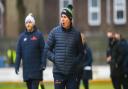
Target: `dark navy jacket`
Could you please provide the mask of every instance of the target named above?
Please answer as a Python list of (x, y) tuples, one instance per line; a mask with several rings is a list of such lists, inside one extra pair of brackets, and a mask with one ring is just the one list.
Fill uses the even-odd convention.
[(85, 44), (84, 45), (84, 51), (86, 51), (85, 54), (85, 66), (92, 66), (93, 59), (92, 54), (91, 48), (89, 47)]
[[(93, 60), (91, 48), (90, 47), (89, 48), (87, 44), (83, 44), (84, 46), (84, 50), (83, 63), (83, 67), (85, 67), (81, 69), (80, 74), (80, 76), (81, 74), (83, 79), (89, 79), (87, 80), (92, 79), (92, 64)], [(88, 66), (89, 69), (87, 69)]]
[(41, 80), (42, 78), (42, 71), (40, 69), (42, 63), (44, 67), (45, 65), (46, 67), (45, 59), (44, 61), (42, 56), (43, 56), (44, 43), (43, 34), (38, 30), (36, 29), (35, 28), (33, 32), (28, 32), (26, 31), (21, 34), (18, 41), (16, 55), (17, 53), (15, 67), (17, 69), (19, 69), (20, 63), (22, 59), (23, 65), (23, 75), (24, 81), (25, 81), (29, 79), (37, 79)]
[(75, 68), (79, 61), (80, 61), (80, 57), (82, 57), (83, 53), (82, 55), (83, 50), (82, 46), (82, 42), (80, 34), (80, 32), (76, 31), (72, 26), (70, 29), (66, 30), (60, 26), (56, 27), (50, 32), (50, 33), (48, 37), (47, 43), (46, 46), (47, 51), (48, 49), (47, 55), (48, 59), (52, 61), (54, 64), (53, 72), (56, 73), (61, 73), (67, 75), (73, 73), (76, 68)]

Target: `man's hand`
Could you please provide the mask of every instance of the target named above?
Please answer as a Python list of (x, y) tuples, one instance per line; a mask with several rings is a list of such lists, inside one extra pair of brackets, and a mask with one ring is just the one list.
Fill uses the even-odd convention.
[(43, 70), (41, 71), (45, 70), (46, 67), (43, 65), (41, 65), (40, 70)]
[(110, 62), (111, 60), (111, 56), (107, 57), (107, 62)]
[(19, 72), (19, 69), (15, 69), (15, 72), (18, 76)]

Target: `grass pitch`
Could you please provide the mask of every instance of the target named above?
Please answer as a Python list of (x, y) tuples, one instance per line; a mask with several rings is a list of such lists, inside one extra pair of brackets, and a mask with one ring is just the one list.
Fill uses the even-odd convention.
[[(0, 89), (27, 89), (25, 83), (17, 82), (19, 83), (9, 82), (1, 82), (0, 85)], [(90, 82), (90, 89), (113, 89), (111, 82), (110, 80), (110, 82), (106, 81), (108, 82), (104, 81), (105, 82), (99, 81), (101, 82)], [(53, 82), (44, 82), (45, 88), (46, 89), (54, 89), (54, 87)], [(84, 89), (83, 84), (82, 86), (82, 82), (80, 88), (80, 89)]]

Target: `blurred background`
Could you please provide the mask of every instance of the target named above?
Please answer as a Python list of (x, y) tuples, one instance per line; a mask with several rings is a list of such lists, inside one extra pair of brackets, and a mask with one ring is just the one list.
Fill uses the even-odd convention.
[[(82, 32), (84, 32), (86, 36), (88, 45), (92, 48), (93, 54), (93, 60), (94, 58), (93, 65), (94, 79), (109, 79), (109, 66), (106, 62), (106, 55), (107, 41), (106, 32), (109, 31), (115, 31), (121, 33), (127, 40), (128, 38), (128, 0), (0, 0), (0, 77), (0, 81), (9, 81), (14, 80), (19, 81), (22, 79), (22, 74), (17, 77), (13, 72), (14, 72), (13, 67), (15, 62), (16, 52), (15, 54), (16, 45), (19, 34), (23, 31), (24, 31), (24, 20), (27, 14), (32, 12), (36, 20), (36, 24), (43, 33), (46, 41), (48, 34), (52, 28), (58, 25), (59, 23), (60, 13), (62, 9), (63, 8), (69, 4), (72, 4), (74, 8), (73, 15), (73, 23), (76, 28)], [(52, 72), (52, 63), (48, 61), (48, 67), (45, 71), (44, 78), (46, 80), (52, 80), (52, 73), (48, 71), (51, 70)], [(10, 77), (8, 78), (4, 76), (6, 75), (10, 75)], [(50, 78), (48, 78), (47, 74), (49, 74)], [(9, 80), (9, 78), (13, 78), (11, 79)]]

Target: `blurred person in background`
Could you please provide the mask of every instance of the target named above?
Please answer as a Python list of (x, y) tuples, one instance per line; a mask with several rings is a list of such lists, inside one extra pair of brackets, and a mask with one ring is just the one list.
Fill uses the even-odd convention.
[(7, 51), (7, 53), (8, 63), (10, 67), (14, 67), (15, 62), (16, 58), (16, 52), (13, 48), (9, 48)]
[[(115, 41), (114, 37), (114, 33), (109, 31), (110, 32), (107, 32), (108, 43), (107, 54), (107, 61), (109, 64), (111, 62), (112, 50), (114, 43), (114, 39)], [(110, 65), (111, 65), (112, 64), (110, 64)], [(111, 68), (111, 67), (110, 66), (110, 68)]]
[(115, 33), (113, 32), (107, 32), (108, 42), (107, 56), (107, 61), (110, 65), (110, 75), (114, 89), (121, 89), (120, 80), (121, 76), (120, 72), (122, 71), (118, 68), (117, 67), (117, 62), (114, 57), (113, 54), (114, 56), (115, 50), (114, 52), (115, 48), (115, 47), (117, 43), (115, 37)]
[(117, 42), (117, 45), (115, 49), (115, 59), (117, 60), (117, 64), (118, 66), (121, 70), (121, 80), (120, 78), (121, 87), (124, 89), (128, 89), (128, 42), (124, 39), (126, 38), (123, 38), (121, 34), (117, 33), (115, 33), (115, 38)]
[(43, 74), (42, 71), (44, 70), (46, 66), (46, 62), (43, 58), (43, 54), (44, 46), (45, 45), (43, 35), (36, 26), (35, 24), (35, 20), (32, 14), (30, 13), (25, 19), (25, 25), (26, 29), (25, 30), (19, 37), (17, 45), (16, 55), (15, 72), (17, 74), (19, 73), (19, 69), (21, 61), (22, 59), (23, 65), (23, 78), (26, 83), (28, 89), (38, 89), (39, 83), (41, 80), (42, 82), (42, 78)]
[(82, 67), (79, 67), (78, 76), (79, 81), (78, 82), (78, 89), (80, 89), (79, 86), (80, 88), (80, 83), (82, 79), (83, 81), (84, 89), (89, 89), (89, 80), (92, 79), (92, 64), (93, 60), (91, 48), (88, 46), (86, 38), (84, 33), (81, 33), (81, 36), (84, 50), (84, 54), (82, 62), (81, 61), (82, 64), (78, 65)]
[(80, 32), (75, 29), (72, 24), (72, 5), (68, 5), (67, 7), (62, 10), (60, 20), (60, 25), (52, 29), (48, 36), (48, 38), (45, 49), (46, 49), (47, 58), (51, 61), (53, 62), (53, 70), (54, 84), (54, 88), (57, 89), (77, 89), (77, 84), (78, 78), (77, 80), (75, 69), (76, 71), (76, 65), (79, 64), (80, 61), (82, 56), (83, 56), (83, 51), (82, 40), (80, 34)]
[(112, 82), (114, 89), (122, 89), (123, 86), (123, 89), (128, 89), (127, 85), (128, 87), (128, 84), (127, 77), (124, 78), (123, 69), (123, 64), (125, 60), (124, 58), (126, 57), (127, 51), (127, 47), (128, 47), (126, 42), (123, 38), (122, 39), (120, 34), (115, 32), (116, 33), (108, 32), (107, 35), (109, 42), (108, 42), (109, 44), (107, 52), (107, 61), (110, 65), (110, 70)]

